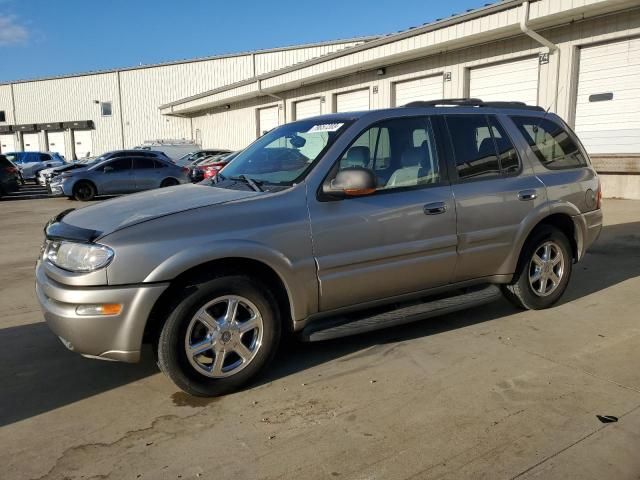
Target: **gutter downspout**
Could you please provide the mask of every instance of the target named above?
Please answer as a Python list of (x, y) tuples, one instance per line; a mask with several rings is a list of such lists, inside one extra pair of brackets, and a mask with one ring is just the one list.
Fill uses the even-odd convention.
[(529, 27), (530, 5), (530, 1), (527, 0), (522, 3), (523, 9), (523, 14), (520, 21), (520, 28), (522, 32), (530, 37), (534, 40), (547, 48), (549, 54), (557, 53), (556, 58), (557, 68), (555, 82), (556, 83), (555, 94), (553, 104), (553, 111), (557, 113), (558, 107), (559, 86), (560, 80), (560, 62), (561, 52), (558, 46), (533, 30)]
[(287, 123), (287, 119), (286, 104), (285, 98), (282, 97), (262, 90), (261, 85), (261, 79), (257, 78), (259, 79), (256, 79), (257, 85), (257, 89), (258, 93), (262, 95), (271, 97), (276, 99), (282, 102), (283, 110), (283, 118), (284, 122), (282, 123), (286, 124)]

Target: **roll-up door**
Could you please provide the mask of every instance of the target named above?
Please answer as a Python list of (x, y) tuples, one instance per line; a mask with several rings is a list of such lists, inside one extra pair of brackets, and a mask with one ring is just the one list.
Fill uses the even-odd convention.
[(311, 117), (316, 116), (321, 114), (321, 102), (319, 98), (312, 99), (295, 102), (295, 119), (300, 120)]
[(4, 153), (15, 152), (16, 150), (15, 134), (0, 134), (0, 153)]
[(36, 152), (40, 151), (39, 135), (36, 131), (35, 133), (22, 133), (23, 139), (23, 147), (25, 152)]
[(260, 136), (267, 132), (279, 125), (279, 109), (278, 105), (273, 107), (263, 108), (258, 110), (258, 123), (259, 121), (258, 130)]
[(443, 89), (443, 79), (441, 75), (423, 78), (399, 82), (395, 84), (395, 106), (403, 106), (411, 102), (420, 101), (436, 100), (444, 98)]
[(589, 153), (601, 154), (616, 153), (640, 153), (640, 39), (636, 38), (623, 41), (605, 44), (581, 49), (576, 108), (575, 129)]
[(93, 152), (92, 141), (92, 130), (74, 130), (73, 134), (74, 138), (74, 147), (76, 159), (80, 159), (88, 157), (95, 156), (95, 152)]
[(48, 147), (49, 145), (48, 151), (55, 152), (66, 158), (65, 135), (63, 131), (48, 131), (47, 133)]
[(345, 112), (369, 110), (370, 106), (369, 89), (358, 90), (345, 93), (336, 94), (336, 112)]
[(470, 86), (470, 97), (488, 101), (519, 101), (531, 105), (538, 105), (538, 76), (539, 62), (538, 57), (508, 62), (494, 65), (472, 68), (469, 73)]

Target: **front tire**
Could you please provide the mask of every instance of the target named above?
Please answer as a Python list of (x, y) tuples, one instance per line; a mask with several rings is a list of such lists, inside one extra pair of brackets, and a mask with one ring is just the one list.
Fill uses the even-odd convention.
[(157, 345), (158, 366), (181, 390), (196, 396), (216, 396), (236, 390), (245, 384), (262, 370), (274, 356), (281, 337), (281, 322), (277, 304), (272, 294), (261, 284), (245, 276), (232, 274), (186, 287), (183, 291), (161, 330)]
[(536, 310), (550, 308), (561, 298), (567, 287), (572, 273), (573, 259), (572, 249), (569, 240), (563, 232), (552, 226), (543, 225), (535, 230), (523, 248), (518, 264), (517, 271), (511, 284), (502, 286), (503, 295), (512, 303), (518, 307), (525, 309)]
[(76, 200), (81, 201), (88, 201), (92, 200), (95, 196), (97, 192), (95, 187), (92, 183), (85, 181), (80, 181), (74, 186), (73, 191), (73, 195)]
[(167, 178), (162, 181), (160, 185), (160, 188), (170, 187), (171, 186), (175, 186), (179, 184), (179, 182), (175, 179), (171, 178)]

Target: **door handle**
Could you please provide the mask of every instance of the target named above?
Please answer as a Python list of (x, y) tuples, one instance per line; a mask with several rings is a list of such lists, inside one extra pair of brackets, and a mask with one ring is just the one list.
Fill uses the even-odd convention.
[(433, 202), (435, 203), (430, 203), (425, 205), (423, 208), (424, 213), (427, 215), (434, 215), (441, 214), (446, 212), (446, 204), (443, 202)]
[(537, 198), (537, 194), (536, 190), (530, 189), (532, 190), (524, 190), (519, 192), (518, 195), (519, 200), (524, 201), (528, 201), (533, 200)]

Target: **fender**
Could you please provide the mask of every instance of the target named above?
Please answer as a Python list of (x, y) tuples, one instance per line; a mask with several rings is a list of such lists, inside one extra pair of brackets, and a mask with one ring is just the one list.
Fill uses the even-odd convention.
[(293, 321), (301, 320), (318, 310), (318, 289), (315, 263), (313, 257), (303, 258), (293, 261), (280, 252), (255, 241), (235, 239), (222, 240), (199, 245), (183, 250), (168, 258), (160, 264), (144, 279), (144, 283), (161, 282), (171, 281), (187, 270), (208, 262), (230, 258), (240, 258), (257, 261), (271, 268), (280, 278), (285, 287), (289, 301)]

